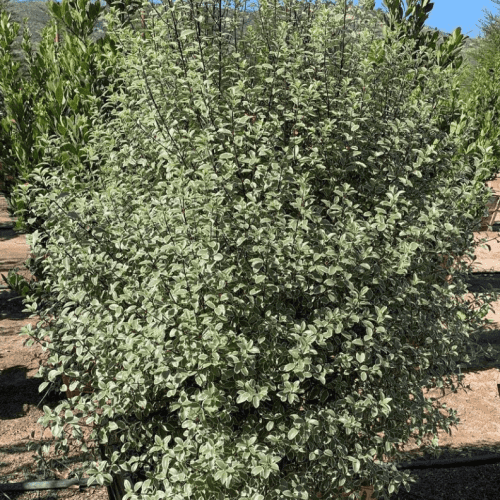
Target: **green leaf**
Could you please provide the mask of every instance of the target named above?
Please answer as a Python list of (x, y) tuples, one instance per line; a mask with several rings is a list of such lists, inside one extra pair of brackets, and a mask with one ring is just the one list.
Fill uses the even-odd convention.
[(241, 403), (247, 401), (251, 398), (251, 395), (246, 392), (242, 391), (238, 391), (239, 395), (236, 402), (239, 403)]
[(253, 467), (251, 472), (253, 476), (254, 475), (260, 475), (263, 471), (264, 470), (262, 466), (256, 466), (254, 467)]

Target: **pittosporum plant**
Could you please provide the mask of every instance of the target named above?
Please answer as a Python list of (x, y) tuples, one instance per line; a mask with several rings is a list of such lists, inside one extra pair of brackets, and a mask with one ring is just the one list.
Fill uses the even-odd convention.
[[(461, 138), (439, 129), (447, 109), (432, 107), (433, 100), (450, 96), (455, 68), (432, 71), (433, 52), (419, 50), (426, 58), (414, 57), (415, 41), (396, 25), (391, 43), (376, 48), (369, 28), (357, 32), (344, 30), (347, 5), (304, 7), (291, 0), (279, 8), (274, 0), (261, 2), (255, 28), (240, 36), (238, 3), (230, 23), (234, 51), (218, 30), (205, 31), (208, 10), (197, 1), (170, 3), (158, 17), (149, 39), (143, 40), (127, 28), (119, 28), (115, 9), (107, 15), (109, 35), (129, 55), (115, 62), (124, 86), (109, 97), (109, 105), (120, 111), (108, 122), (96, 109), (86, 151), (97, 168), (87, 179), (87, 193), (77, 188), (74, 172), (81, 170), (80, 156), (68, 150), (57, 177), (42, 165), (29, 174), (41, 187), (34, 202), (35, 211), (52, 224), (26, 238), (36, 251), (40, 237), (46, 234), (50, 256), (45, 262), (44, 296), (58, 299), (38, 313), (43, 320), (53, 314), (53, 323), (21, 330), (47, 346), (53, 368), (40, 367), (41, 391), (61, 373), (73, 378), (71, 390), (91, 384), (95, 391), (61, 403), (53, 412), (46, 406), (39, 424), (51, 427), (58, 451), (68, 451), (63, 429), (67, 423), (81, 437), (78, 419), (85, 416), (96, 425), (90, 437), (105, 446), (110, 460), (89, 464), (88, 476), (108, 485), (114, 472), (140, 470), (143, 479), (127, 489), (126, 499), (236, 499), (329, 498), (373, 484), (376, 498), (385, 498), (415, 478), (379, 462), (384, 457), (401, 460), (400, 445), (431, 433), (434, 438), (424, 451), (437, 452), (437, 431), (460, 423), (453, 409), (447, 417), (422, 396), (422, 388), (464, 386), (450, 377), (457, 365), (477, 358), (475, 338), (489, 321), (483, 320), (497, 294), (474, 294), (474, 301), (460, 300), (468, 290), (459, 274), (469, 267), (463, 261), (457, 269), (442, 269), (437, 255), (473, 255), (474, 239), (463, 229), (490, 194), (484, 186), (468, 194), (472, 182), (456, 183), (459, 172), (472, 166), (455, 157)], [(44, 139), (46, 155), (63, 149), (68, 139)], [(36, 311), (37, 299), (28, 295), (26, 311)], [(415, 88), (430, 90), (419, 102)], [(111, 440), (123, 444), (111, 454)], [(484, 173), (479, 161), (473, 177)]]
[[(491, 120), (486, 124), (476, 117), (478, 113), (472, 110), (464, 98), (463, 89), (464, 75), (470, 75), (468, 64), (463, 65), (464, 59), (462, 55), (465, 38), (458, 28), (438, 44), (438, 32), (431, 33), (422, 29), (433, 5), (429, 0), (410, 0), (405, 13), (398, 0), (387, 0), (388, 14), (383, 13), (384, 26), (384, 38), (375, 42), (376, 52), (371, 51), (371, 59), (376, 53), (379, 58), (384, 46), (392, 43), (391, 39), (394, 35), (393, 26), (400, 27), (403, 19), (407, 18), (408, 23), (403, 23), (401, 32), (395, 36), (397, 40), (412, 39), (416, 42), (412, 55), (413, 59), (418, 61), (423, 76), (417, 80), (419, 84), (414, 91), (415, 103), (423, 99), (432, 105), (433, 115), (439, 117), (437, 122), (439, 130), (443, 132), (437, 140), (455, 135), (460, 138), (460, 147), (451, 160), (454, 164), (457, 158), (461, 159), (465, 167), (460, 169), (454, 177), (455, 185), (469, 185), (466, 191), (466, 196), (460, 199), (466, 204), (477, 197), (484, 189), (485, 181), (495, 178), (498, 172), (497, 137), (500, 132), (497, 121)], [(454, 70), (453, 75), (455, 79), (450, 92), (444, 95), (430, 91), (430, 85), (441, 86), (439, 80), (425, 73), (425, 69), (436, 74), (451, 66)], [(471, 212), (469, 216), (456, 223), (472, 239), (472, 231), (477, 230), (477, 219), (485, 215), (485, 206), (479, 202)], [(437, 175), (450, 176), (446, 170), (429, 169), (428, 174), (432, 179)], [(472, 57), (479, 57), (478, 51), (472, 51)], [(450, 259), (447, 264), (454, 265), (454, 260)], [(470, 51), (465, 59), (470, 60)], [(482, 168), (477, 169), (480, 161)], [(443, 144), (444, 151), (447, 144)]]

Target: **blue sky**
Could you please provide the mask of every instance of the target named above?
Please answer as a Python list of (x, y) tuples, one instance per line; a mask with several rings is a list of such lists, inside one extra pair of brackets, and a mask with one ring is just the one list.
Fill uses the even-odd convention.
[[(480, 20), (484, 23), (487, 19), (487, 15), (485, 11), (489, 11), (494, 16), (500, 16), (500, 4), (487, 0), (433, 0), (434, 5), (427, 20), (426, 25), (446, 33), (452, 33), (457, 27), (461, 27), (461, 32), (471, 38), (476, 38), (483, 35)], [(383, 5), (382, 0), (375, 0), (375, 7), (380, 8), (384, 11), (388, 10)], [(358, 0), (353, 2), (358, 5)], [(405, 7), (408, 2), (404, 2)]]
[[(494, 16), (500, 16), (500, 5), (495, 3), (490, 0), (434, 0), (434, 7), (430, 14), (426, 23), (428, 27), (435, 28), (446, 33), (450, 33), (459, 26), (462, 33), (472, 38), (476, 38), (483, 35), (480, 22), (481, 21), (485, 22), (487, 18), (485, 10), (489, 11)], [(382, 0), (375, 0), (375, 7), (387, 11), (384, 6)], [(255, 10), (248, 7), (253, 3), (257, 4), (258, 0), (247, 0), (247, 11)], [(230, 7), (235, 6), (233, 1), (222, 0), (223, 8), (226, 4)], [(161, 0), (151, 0), (155, 3), (161, 3)], [(358, 0), (353, 0), (354, 4), (358, 5)], [(404, 0), (403, 5), (407, 6), (407, 1)], [(101, 4), (105, 6), (105, 2), (101, 0)], [(316, 0), (311, 0), (313, 4)], [(243, 4), (245, 0), (241, 0)]]

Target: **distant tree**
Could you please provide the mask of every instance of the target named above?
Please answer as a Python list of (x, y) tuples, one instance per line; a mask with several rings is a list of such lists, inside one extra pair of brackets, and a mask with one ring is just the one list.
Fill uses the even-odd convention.
[(119, 12), (119, 17), (123, 25), (131, 25), (131, 18), (142, 5), (142, 2), (138, 0), (105, 0), (106, 4), (110, 7), (116, 7)]
[(359, 0), (359, 6), (367, 10), (375, 10), (375, 0)]
[[(460, 78), (462, 93), (464, 96), (469, 94), (474, 80), (474, 74), (480, 69), (487, 69), (489, 74), (493, 74), (493, 69), (495, 65), (495, 60), (498, 56), (500, 52), (500, 15), (495, 16), (485, 9), (482, 10), (486, 13), (487, 18), (484, 22), (480, 21), (483, 36), (478, 37), (476, 46), (465, 53), (466, 67)], [(500, 5), (500, 0), (492, 0), (495, 4)]]
[[(483, 9), (483, 12), (486, 12), (487, 18), (485, 22), (480, 21), (481, 25), (482, 25), (481, 29), (485, 35), (485, 39), (486, 43), (497, 44), (500, 36), (500, 16), (493, 16), (487, 9)], [(494, 3), (500, 6), (500, 0), (490, 0)]]

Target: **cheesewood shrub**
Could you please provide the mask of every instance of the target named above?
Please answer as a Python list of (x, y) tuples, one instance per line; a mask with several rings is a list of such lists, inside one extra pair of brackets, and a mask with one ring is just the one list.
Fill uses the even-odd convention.
[[(90, 437), (105, 447), (109, 460), (88, 462), (88, 476), (107, 486), (118, 471), (137, 473), (134, 489), (126, 480), (126, 499), (283, 499), (334, 498), (343, 492), (354, 498), (362, 485), (374, 484), (376, 498), (384, 498), (416, 479), (380, 461), (383, 455), (398, 461), (403, 456), (398, 447), (413, 437), (435, 436), (425, 451), (437, 451), (437, 431), (460, 423), (453, 409), (447, 417), (422, 396), (422, 387), (457, 387), (448, 374), (477, 356), (475, 337), (488, 322), (484, 319), (495, 296), (474, 294), (473, 302), (462, 299), (467, 290), (462, 277), (470, 268), (440, 255), (474, 256), (474, 239), (464, 228), (480, 222), (473, 214), (489, 199), (488, 189), (473, 180), (486, 172), (480, 159), (451, 161), (461, 143), (456, 124), (446, 133), (439, 129), (448, 107), (432, 104), (449, 96), (454, 67), (433, 71), (421, 64), (419, 54), (434, 57), (424, 46), (414, 53), (415, 39), (387, 31), (392, 44), (375, 44), (369, 27), (346, 30), (347, 1), (335, 6), (261, 2), (258, 20), (232, 47), (209, 26), (210, 12), (197, 1), (163, 4), (145, 41), (118, 24), (115, 8), (107, 16), (109, 33), (129, 57), (115, 61), (124, 83), (108, 100), (116, 119), (103, 121), (96, 108), (87, 153), (100, 167), (88, 175), (88, 193), (74, 187), (79, 158), (69, 152), (59, 172), (39, 165), (30, 176), (37, 193), (35, 208), (49, 223), (43, 292), (57, 301), (39, 311), (42, 321), (21, 331), (42, 343), (52, 354), (40, 371), (41, 391), (61, 373), (74, 378), (70, 390), (92, 383), (95, 392), (64, 401), (53, 411), (45, 405), (40, 424), (51, 429), (59, 452), (68, 452), (67, 425), (81, 438), (80, 417), (96, 426)], [(45, 138), (45, 155), (59, 151), (64, 142)], [(28, 294), (26, 311), (37, 311), (37, 298)], [(36, 250), (41, 230), (26, 237)], [(429, 93), (421, 100), (415, 88), (424, 89), (429, 78)], [(122, 445), (112, 454), (110, 440)]]

